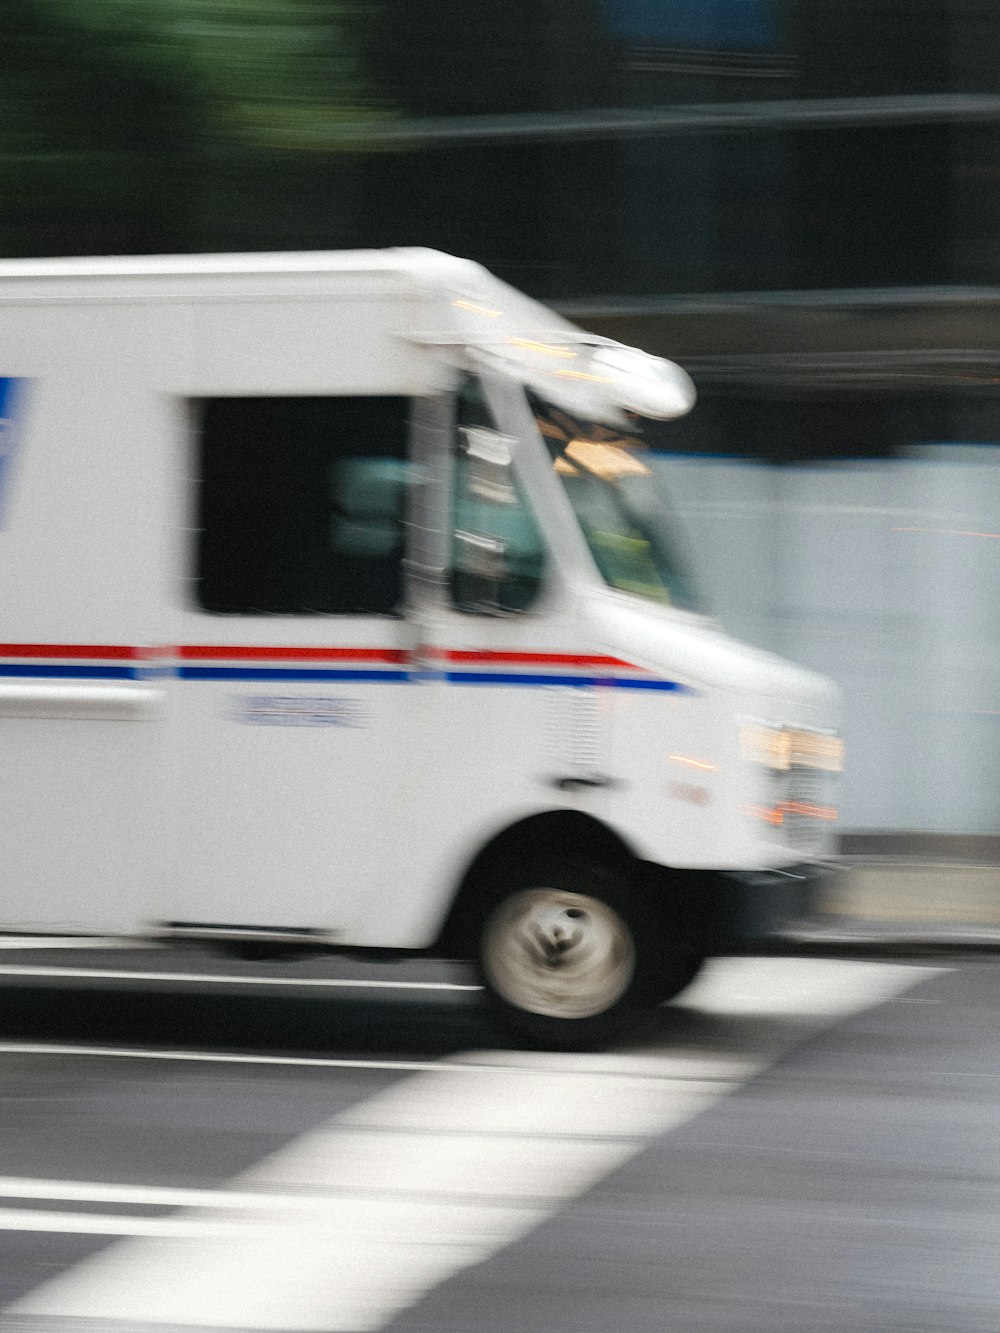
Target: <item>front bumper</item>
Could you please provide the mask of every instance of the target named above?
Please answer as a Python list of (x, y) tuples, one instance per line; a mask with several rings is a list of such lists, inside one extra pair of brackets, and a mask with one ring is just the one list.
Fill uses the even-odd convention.
[(807, 863), (776, 870), (749, 872), (721, 872), (714, 876), (712, 884), (703, 886), (696, 909), (696, 926), (701, 952), (712, 953), (771, 938), (794, 922), (810, 916), (817, 910), (821, 894), (838, 870), (833, 865), (822, 863)]

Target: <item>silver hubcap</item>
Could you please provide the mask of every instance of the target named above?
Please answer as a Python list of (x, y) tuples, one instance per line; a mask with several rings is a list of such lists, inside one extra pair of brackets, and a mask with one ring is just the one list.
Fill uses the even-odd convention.
[(504, 900), (488, 920), (483, 936), (482, 963), (487, 978), (497, 993), (515, 1007), (544, 1016), (577, 1020), (594, 1016), (611, 1008), (627, 992), (635, 971), (635, 944), (627, 925), (615, 911), (598, 898), (544, 887), (521, 891)]

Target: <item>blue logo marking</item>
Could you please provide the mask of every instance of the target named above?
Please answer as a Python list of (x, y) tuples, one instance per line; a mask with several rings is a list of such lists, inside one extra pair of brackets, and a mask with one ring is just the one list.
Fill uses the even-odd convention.
[(15, 377), (0, 377), (0, 527), (3, 524), (9, 480), (13, 470), (16, 442), (16, 411), (19, 407), (23, 380)]
[(352, 698), (328, 696), (237, 696), (232, 700), (231, 717), (246, 724), (261, 726), (362, 727), (369, 725), (369, 710), (364, 702)]

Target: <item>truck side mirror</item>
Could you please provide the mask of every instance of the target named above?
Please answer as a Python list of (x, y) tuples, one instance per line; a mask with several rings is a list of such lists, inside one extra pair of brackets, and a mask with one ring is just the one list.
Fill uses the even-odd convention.
[(455, 547), (455, 558), (454, 565), (456, 572), (493, 583), (505, 581), (509, 576), (506, 556), (507, 550), (504, 540), (457, 529), (454, 535)]

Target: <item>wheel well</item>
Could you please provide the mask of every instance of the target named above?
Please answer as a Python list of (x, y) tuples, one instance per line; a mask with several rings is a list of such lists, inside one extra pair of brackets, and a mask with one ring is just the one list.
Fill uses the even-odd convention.
[(620, 869), (638, 865), (634, 854), (616, 833), (592, 817), (577, 811), (559, 810), (535, 815), (506, 828), (482, 847), (464, 873), (450, 911), (433, 950), (446, 956), (468, 957), (474, 942), (474, 931), (484, 896), (502, 873), (529, 863), (537, 857), (567, 855), (591, 865)]

